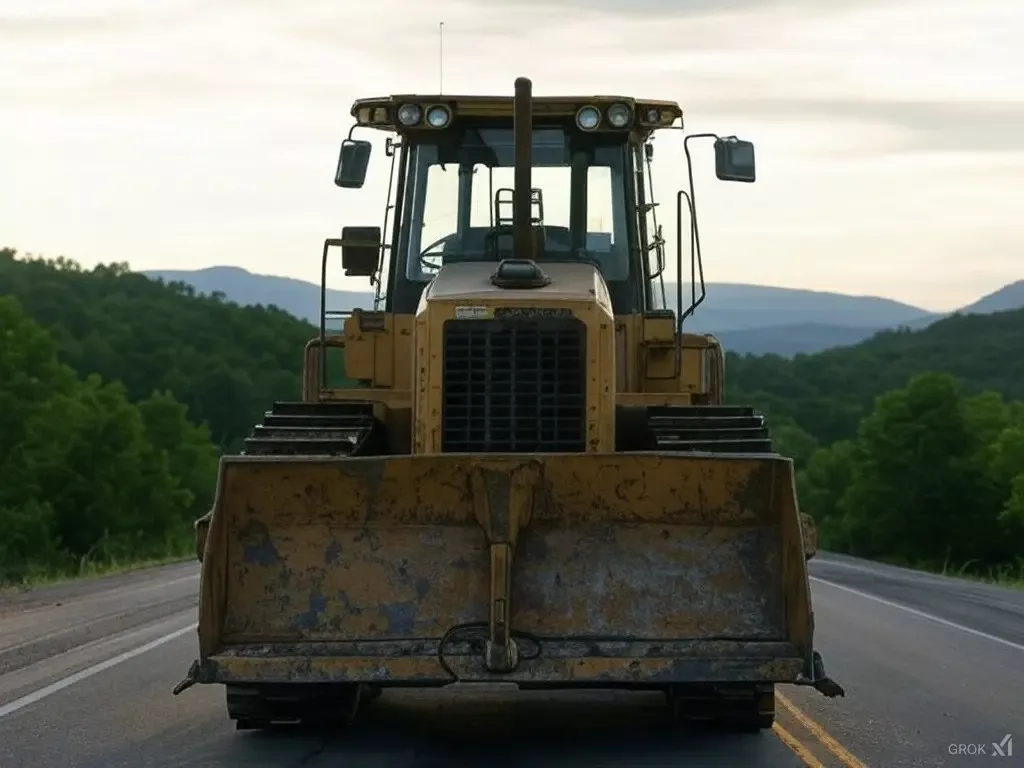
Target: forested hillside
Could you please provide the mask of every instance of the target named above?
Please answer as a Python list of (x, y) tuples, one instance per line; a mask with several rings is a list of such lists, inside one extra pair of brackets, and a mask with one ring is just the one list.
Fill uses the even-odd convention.
[(1024, 582), (1024, 403), (1008, 403), (995, 391), (966, 396), (953, 375), (928, 372), (912, 378), (906, 387), (881, 394), (852, 437), (814, 450), (796, 477), (801, 506), (818, 520), (822, 546), (858, 556), (932, 568), (953, 567), (984, 575), (1008, 569), (1019, 582)]
[[(189, 286), (162, 284), (115, 264), (86, 270), (67, 260), (19, 259), (11, 250), (0, 250), (0, 577), (0, 581), (20, 580), (38, 573), (77, 573), (83, 566), (189, 552), (191, 521), (211, 503), (218, 453), (234, 449), (273, 400), (299, 397), (303, 345), (315, 332), (310, 324), (274, 307), (240, 307), (219, 296), (196, 296)], [(726, 367), (729, 401), (750, 403), (767, 413), (779, 449), (796, 460), (801, 505), (819, 520), (823, 547), (860, 555), (935, 567), (950, 563), (984, 573), (993, 568), (1019, 567), (1024, 545), (1024, 405), (1024, 363), (1024, 312), (948, 318), (921, 332), (887, 332), (853, 347), (790, 359), (729, 355)]]
[(854, 346), (788, 360), (775, 356), (728, 356), (726, 374), (729, 401), (751, 403), (767, 412), (780, 450), (797, 462), (800, 504), (818, 520), (824, 547), (865, 557), (938, 567), (949, 564), (985, 573), (993, 568), (1012, 567), (1020, 579), (1024, 573), (1024, 384), (1024, 309), (987, 315), (956, 315), (920, 331), (889, 331)]
[(70, 260), (22, 259), (6, 248), (0, 254), (0, 498), (0, 581), (18, 580), (42, 573), (75, 573), (90, 565), (150, 558), (190, 551), (192, 520), (210, 507), (220, 450), (235, 449), (273, 399), (294, 399), (300, 395), (302, 348), (315, 331), (310, 325), (274, 308), (239, 307), (218, 297), (199, 297), (186, 285), (166, 285), (129, 271), (125, 264), (85, 270)]
[(218, 458), (207, 429), (188, 422), (185, 408), (167, 392), (151, 392), (132, 404), (120, 382), (80, 376), (58, 360), (57, 338), (27, 316), (15, 297), (0, 296), (0, 493), (0, 580), (21, 579), (39, 572), (75, 572), (84, 562), (153, 557), (183, 549), (188, 523), (210, 503)]
[(166, 284), (129, 271), (127, 265), (112, 264), (85, 271), (73, 261), (16, 258), (13, 250), (0, 250), (0, 294), (13, 294), (32, 318), (51, 332), (56, 340), (61, 360), (82, 375), (94, 374), (123, 383), (129, 400), (140, 400), (156, 390), (169, 390), (187, 407), (191, 420), (208, 425), (216, 445), (235, 448), (272, 400), (298, 397), (301, 391), (302, 349), (315, 332), (311, 325), (277, 309), (257, 306), (240, 307), (217, 296), (196, 296), (193, 288), (184, 284)]
[(954, 315), (919, 331), (899, 330), (884, 332), (856, 345), (788, 359), (773, 355), (751, 356), (728, 355), (726, 369), (727, 395), (731, 402), (752, 402), (778, 420), (791, 420), (821, 443), (852, 437), (878, 394), (904, 386), (913, 375), (930, 371), (948, 372), (962, 382), (966, 393), (994, 390), (1015, 401), (1024, 398), (1024, 309), (985, 315)]

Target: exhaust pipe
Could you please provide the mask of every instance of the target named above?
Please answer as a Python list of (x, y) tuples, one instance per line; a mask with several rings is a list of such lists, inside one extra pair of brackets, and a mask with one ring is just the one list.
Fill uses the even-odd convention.
[(533, 124), (532, 113), (532, 81), (525, 77), (518, 77), (515, 82), (514, 119), (514, 191), (513, 214), (514, 248), (517, 259), (533, 259), (535, 255), (533, 250), (534, 242), (532, 230), (532, 131)]

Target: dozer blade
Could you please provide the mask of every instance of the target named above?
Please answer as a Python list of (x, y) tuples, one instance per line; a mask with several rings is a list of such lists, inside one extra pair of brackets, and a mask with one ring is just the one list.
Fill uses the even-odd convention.
[(196, 682), (249, 683), (367, 682), (377, 685), (441, 685), (456, 681), (510, 681), (522, 686), (669, 686), (688, 683), (815, 683), (821, 661), (813, 651), (810, 594), (790, 460), (774, 455), (625, 454), (455, 455), (364, 457), (237, 456), (223, 458), (203, 562), (200, 607), (200, 658), (193, 675)]

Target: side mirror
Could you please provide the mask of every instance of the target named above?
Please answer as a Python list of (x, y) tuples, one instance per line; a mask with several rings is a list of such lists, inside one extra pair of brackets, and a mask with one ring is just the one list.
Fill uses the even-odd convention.
[(369, 277), (376, 274), (379, 264), (382, 232), (379, 226), (367, 227), (347, 226), (342, 229), (341, 245), (342, 253), (342, 263), (346, 276)]
[(716, 174), (718, 179), (728, 181), (737, 181), (751, 183), (756, 180), (754, 146), (752, 142), (741, 140), (733, 136), (716, 139), (715, 144)]
[(372, 148), (372, 144), (367, 140), (347, 139), (342, 142), (335, 178), (335, 184), (340, 187), (347, 188), (361, 188), (365, 181)]

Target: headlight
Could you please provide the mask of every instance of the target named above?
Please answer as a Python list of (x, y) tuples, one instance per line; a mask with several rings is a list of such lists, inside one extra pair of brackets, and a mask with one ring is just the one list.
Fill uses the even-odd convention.
[(421, 108), (415, 104), (406, 104), (399, 107), (397, 115), (400, 123), (405, 126), (412, 126), (416, 124), (420, 121), (422, 114)]
[(627, 127), (632, 117), (632, 110), (625, 104), (617, 103), (608, 108), (608, 119), (610, 124), (615, 128), (621, 129)]
[(577, 111), (576, 118), (577, 125), (583, 130), (594, 130), (600, 125), (601, 117), (600, 111), (595, 106), (584, 106)]
[(428, 109), (426, 113), (426, 121), (429, 126), (433, 128), (438, 129), (446, 127), (451, 119), (451, 115), (450, 110), (445, 106), (439, 104)]
[(661, 115), (660, 110), (654, 108), (649, 108), (646, 113), (646, 122), (653, 124), (660, 123), (661, 119)]

